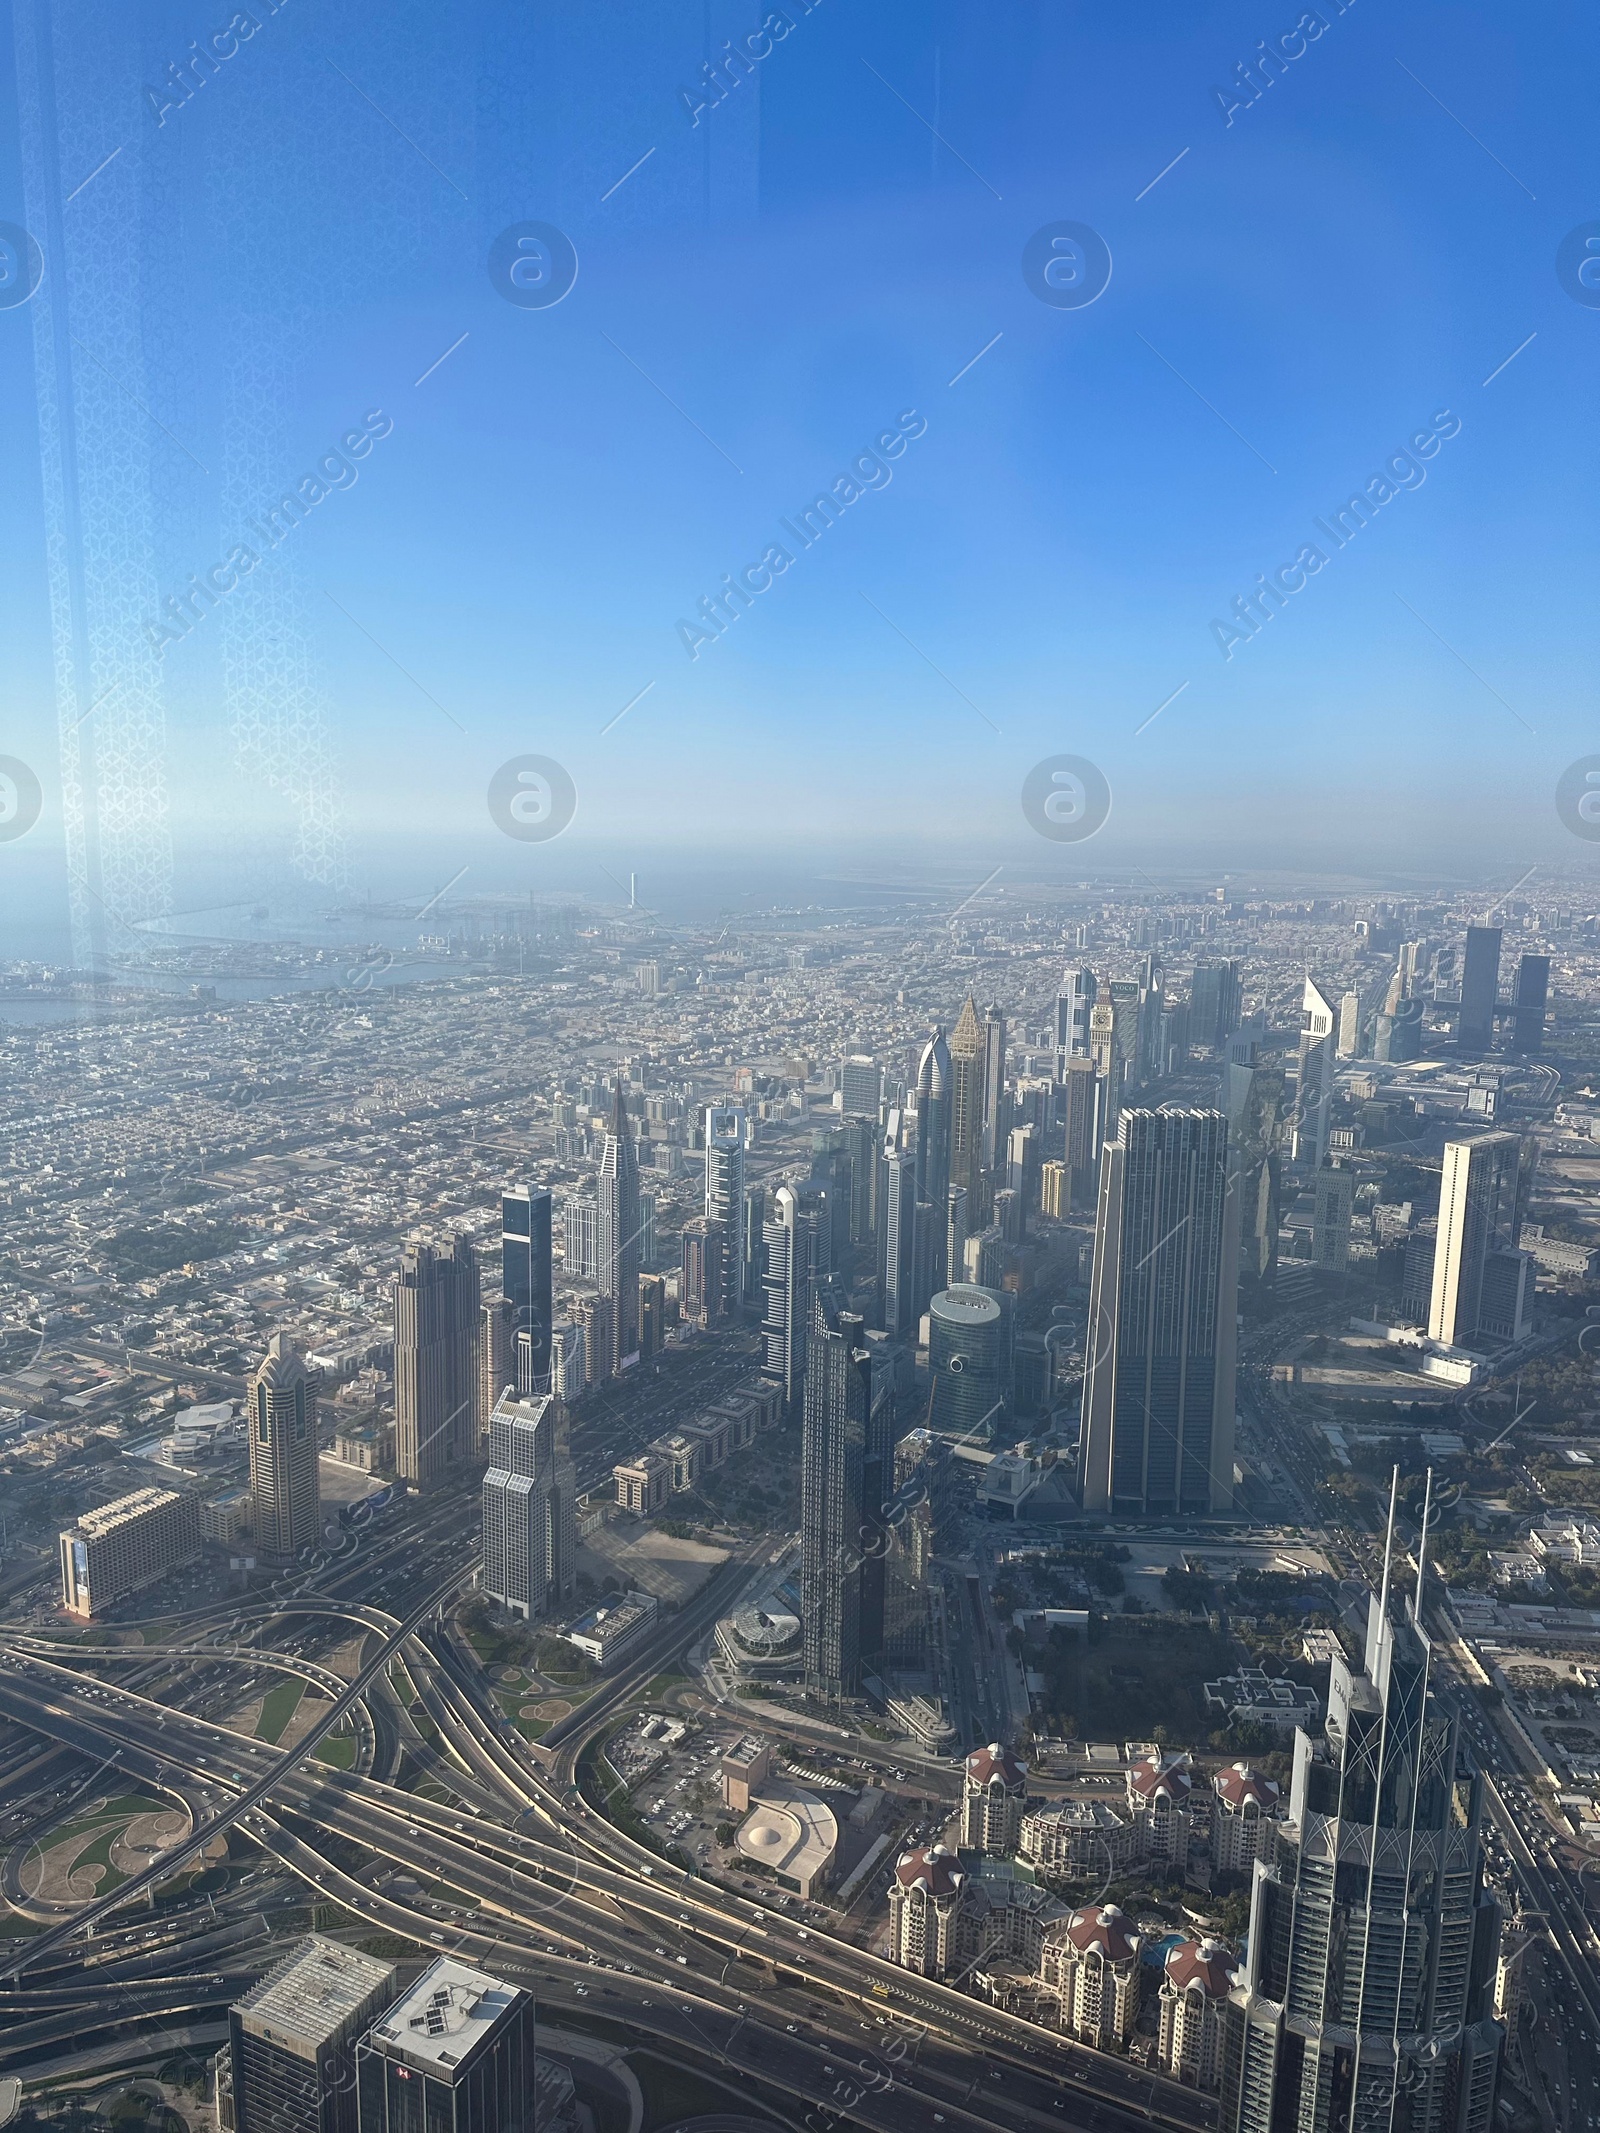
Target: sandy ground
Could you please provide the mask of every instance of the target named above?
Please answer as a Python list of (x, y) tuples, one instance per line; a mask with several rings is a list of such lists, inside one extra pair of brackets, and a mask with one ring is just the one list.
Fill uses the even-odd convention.
[(620, 1576), (628, 1586), (654, 1595), (664, 1605), (681, 1606), (698, 1592), (729, 1556), (729, 1551), (668, 1535), (647, 1524), (619, 1520), (596, 1531), (578, 1550), (578, 1569), (602, 1586), (609, 1575)]

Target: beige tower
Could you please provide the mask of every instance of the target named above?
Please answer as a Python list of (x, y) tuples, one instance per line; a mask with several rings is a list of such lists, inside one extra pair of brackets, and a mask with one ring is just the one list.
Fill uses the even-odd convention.
[(275, 1334), (247, 1390), (247, 1421), (255, 1537), (261, 1554), (283, 1560), (315, 1545), (320, 1533), (320, 1501), (315, 1390), (307, 1365), (283, 1334)]

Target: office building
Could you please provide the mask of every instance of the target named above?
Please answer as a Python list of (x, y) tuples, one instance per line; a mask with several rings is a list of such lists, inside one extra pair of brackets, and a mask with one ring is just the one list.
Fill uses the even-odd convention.
[(1172, 1110), (1124, 1112), (1116, 1139), (1103, 1153), (1082, 1411), (1080, 1487), (1084, 1508), (1125, 1516), (1202, 1514), (1231, 1508), (1233, 1480), (1237, 1265), (1237, 1201), (1227, 1192), (1227, 1125), (1219, 1112)]
[[(479, 1266), (467, 1239), (457, 1236), (441, 1247), (418, 1242), (407, 1247), (392, 1290), (393, 1309), (396, 1466), (401, 1477), (423, 1491), (434, 1487), (476, 1454), (478, 1333), (481, 1310)], [(548, 1318), (542, 1333), (548, 1369)]]
[(673, 1465), (670, 1457), (653, 1450), (648, 1450), (635, 1458), (616, 1464), (612, 1470), (618, 1506), (636, 1516), (649, 1517), (659, 1511), (673, 1492)]
[[(586, 1347), (583, 1325), (569, 1322), (557, 1326), (552, 1333), (550, 1390), (557, 1399), (570, 1406), (587, 1388)], [(487, 1422), (484, 1434), (487, 1441)]]
[(1055, 1007), (1055, 1045), (1058, 1078), (1062, 1078), (1065, 1064), (1069, 1059), (1087, 1059), (1089, 1055), (1089, 1017), (1096, 1000), (1097, 988), (1095, 973), (1090, 969), (1069, 967), (1063, 972)]
[(581, 1617), (566, 1633), (566, 1639), (602, 1673), (617, 1667), (649, 1640), (659, 1613), (659, 1601), (652, 1595), (635, 1591), (609, 1600)]
[[(936, 1029), (920, 1057), (916, 1097), (916, 1201), (936, 1210), (942, 1227), (951, 1177), (950, 1158), (950, 1095), (952, 1068), (950, 1052), (941, 1029)], [(941, 1233), (932, 1240), (926, 1277), (934, 1287), (943, 1282), (945, 1242)], [(919, 1301), (918, 1315), (926, 1303)]]
[(407, 1993), (382, 2015), (356, 2047), (356, 2085), (359, 2133), (535, 2133), (536, 2058), (535, 2009), (531, 1994), (449, 1957), (439, 1957)]
[(966, 1191), (972, 1215), (968, 1228), (981, 1227), (981, 1215), (986, 1213), (985, 1183), (983, 1163), (983, 1126), (986, 1103), (988, 1040), (970, 993), (964, 1002), (949, 1041), (950, 1079), (949, 1132), (949, 1183)]
[(1125, 1081), (1125, 1062), (1119, 1047), (1115, 1006), (1109, 1000), (1097, 1003), (1090, 1011), (1090, 1061), (1096, 1096), (1094, 1139), (1099, 1147), (1114, 1135), (1120, 1113)]
[(1009, 1411), (1011, 1348), (1010, 1300), (977, 1284), (955, 1283), (933, 1296), (929, 1308), (929, 1366), (930, 1388), (929, 1429), (983, 1446)]
[(563, 1207), (563, 1243), (565, 1268), (569, 1278), (593, 1281), (598, 1275), (598, 1205), (593, 1193), (575, 1193), (568, 1194)]
[(1508, 1318), (1525, 1330), (1526, 1303), (1532, 1288), (1531, 1265), (1517, 1245), (1531, 1190), (1537, 1147), (1532, 1140), (1508, 1131), (1446, 1143), (1428, 1319), (1429, 1338), (1447, 1346), (1467, 1345), (1476, 1337), (1519, 1338), (1521, 1333), (1500, 1331)]
[(1389, 1603), (1393, 1518), (1381, 1594), (1370, 1597), (1365, 1652), (1359, 1674), (1334, 1648), (1324, 1744), (1297, 1729), (1287, 1816), (1271, 1858), (1255, 1867), (1247, 1962), (1225, 2009), (1220, 2123), (1224, 2133), (1273, 2133), (1285, 2126), (1440, 2128), (1452, 2133), (1490, 2133), (1503, 2035), (1491, 2014), (1500, 1913), (1484, 1877), (1481, 1831), (1483, 1788), (1453, 1706), (1436, 1695), (1431, 1642), (1412, 1603), (1403, 1614)]
[(961, 1278), (966, 1262), (966, 1247), (969, 1231), (969, 1195), (964, 1187), (952, 1183), (948, 1191), (943, 1262), (951, 1270), (953, 1279)]
[(1242, 1016), (1242, 964), (1236, 959), (1215, 959), (1196, 964), (1191, 982), (1187, 1035), (1189, 1043), (1220, 1052), (1238, 1027)]
[(1126, 1092), (1142, 1079), (1141, 1027), (1146, 1008), (1147, 987), (1143, 980), (1113, 980), (1104, 987), (1105, 1003), (1110, 1007), (1113, 1050), (1120, 1069), (1119, 1092)]
[(1071, 1208), (1070, 1171), (1064, 1162), (1049, 1159), (1040, 1166), (1040, 1212), (1047, 1220), (1064, 1220)]
[(998, 1004), (991, 1004), (986, 1012), (981, 1030), (983, 1049), (983, 1076), (980, 1163), (982, 1170), (991, 1177), (1002, 1167), (1011, 1123), (1011, 1103), (1006, 1074), (1007, 1050), (1007, 1029), (1003, 1011)]
[(611, 1122), (604, 1141), (596, 1181), (597, 1225), (597, 1287), (611, 1306), (611, 1352), (606, 1376), (635, 1361), (638, 1349), (638, 1280), (641, 1264), (641, 1214), (636, 1147), (626, 1116), (624, 1084), (619, 1076), (615, 1089)]
[(321, 1526), (316, 1401), (307, 1365), (283, 1333), (272, 1335), (266, 1356), (251, 1379), (245, 1396), (254, 1530), (258, 1551), (268, 1559), (285, 1560), (318, 1543)]
[(876, 1237), (877, 1207), (882, 1130), (877, 1120), (864, 1117), (847, 1117), (839, 1132), (845, 1156), (849, 1197), (847, 1234), (850, 1245), (867, 1245)]
[(1315, 1172), (1326, 1159), (1334, 1085), (1336, 1012), (1319, 986), (1308, 974), (1304, 986), (1291, 1152), (1295, 1162), (1308, 1172)]
[(879, 1122), (883, 1091), (883, 1068), (874, 1058), (864, 1055), (852, 1055), (844, 1060), (840, 1073), (841, 1110), (844, 1116), (868, 1120), (875, 1128)]
[(1283, 1069), (1229, 1058), (1224, 1077), (1228, 1123), (1229, 1192), (1235, 1204), (1239, 1236), (1239, 1308), (1249, 1317), (1261, 1317), (1271, 1308), (1275, 1294), (1278, 1259), (1281, 1197), (1281, 1153), (1287, 1107)]
[(665, 1341), (667, 1322), (667, 1283), (665, 1275), (641, 1273), (639, 1280), (639, 1315), (640, 1331), (639, 1350), (641, 1362), (649, 1362), (660, 1354)]
[(517, 1383), (515, 1309), (509, 1300), (499, 1298), (481, 1303), (477, 1355), (477, 1428), (478, 1450), (486, 1445), (489, 1419), (502, 1391)]
[(543, 1620), (569, 1606), (576, 1590), (576, 1471), (570, 1455), (566, 1412), (562, 1403), (549, 1393), (528, 1399), (503, 1394), (490, 1421), (489, 1465), (483, 1483), (481, 1584), (486, 1598), (527, 1620)]
[(724, 1315), (728, 1290), (724, 1277), (726, 1234), (721, 1223), (702, 1215), (690, 1218), (683, 1226), (680, 1243), (680, 1307), (684, 1318), (705, 1325), (717, 1323)]
[(1523, 954), (1518, 960), (1513, 997), (1513, 1024), (1511, 1048), (1514, 1052), (1530, 1056), (1542, 1053), (1548, 999), (1550, 956), (1537, 954)]
[(707, 1108), (704, 1119), (705, 1169), (703, 1212), (705, 1219), (719, 1225), (722, 1241), (717, 1272), (719, 1286), (714, 1315), (720, 1319), (735, 1311), (745, 1299), (742, 1285), (743, 1263), (741, 1254), (727, 1246), (739, 1236), (744, 1204), (747, 1123), (745, 1111), (739, 1106), (715, 1105)]
[(742, 1293), (747, 1305), (760, 1308), (764, 1297), (765, 1256), (764, 1235), (768, 1212), (766, 1187), (759, 1183), (748, 1183), (745, 1189), (742, 1217), (742, 1233), (730, 1241), (742, 1254)]
[(187, 1491), (153, 1487), (140, 1489), (83, 1514), (74, 1526), (59, 1534), (63, 1609), (86, 1620), (106, 1612), (117, 1600), (155, 1582), (201, 1553), (201, 1537), (198, 1499)]
[(782, 1184), (774, 1195), (774, 1216), (765, 1229), (765, 1310), (761, 1329), (764, 1343), (763, 1376), (781, 1386), (786, 1409), (792, 1414), (799, 1410), (805, 1374), (812, 1284), (828, 1268), (828, 1214), (825, 1191), (810, 1181), (799, 1186)]
[(1360, 992), (1352, 990), (1342, 994), (1339, 1003), (1336, 1048), (1336, 1057), (1343, 1059), (1351, 1059), (1360, 1056), (1363, 1015)]
[(1063, 1138), (1062, 1158), (1068, 1173), (1068, 1209), (1080, 1210), (1093, 1208), (1099, 1152), (1098, 1136), (1101, 1118), (1100, 1084), (1095, 1065), (1086, 1050), (1082, 1057), (1075, 1056), (1062, 1063), (1058, 1101)]
[(1478, 1055), (1488, 1051), (1493, 1040), (1503, 929), (1492, 925), (1474, 925), (1467, 928), (1457, 1023), (1457, 1050), (1465, 1054)]
[(878, 1196), (878, 1240), (877, 1261), (882, 1329), (897, 1340), (914, 1340), (921, 1308), (915, 1289), (916, 1156), (908, 1144), (907, 1115), (897, 1107), (890, 1110), (884, 1135)]
[(1013, 1126), (1006, 1138), (1005, 1151), (1005, 1187), (1017, 1195), (1024, 1228), (1027, 1215), (1038, 1210), (1040, 1202), (1040, 1174), (1043, 1157), (1043, 1135), (1032, 1123)]
[(552, 1292), (552, 1204), (550, 1192), (522, 1186), (502, 1193), (502, 1295), (513, 1312), (513, 1333), (530, 1333), (535, 1374), (542, 1388), (550, 1371), (550, 1342), (553, 1319)]
[(872, 1372), (863, 1319), (837, 1307), (825, 1289), (817, 1289), (810, 1298), (808, 1352), (804, 1388), (801, 1602), (807, 1692), (833, 1701), (858, 1692), (864, 1641), (873, 1650), (881, 1641), (881, 1598), (877, 1639), (864, 1638), (863, 1603), (868, 1560), (881, 1577), (881, 1554), (864, 1546), (864, 1536), (880, 1523), (887, 1487), (886, 1459), (892, 1447), (878, 1444), (874, 1430)]
[(1351, 1171), (1326, 1167), (1316, 1173), (1313, 1184), (1312, 1264), (1324, 1271), (1342, 1273), (1348, 1270), (1355, 1181)]
[(395, 1966), (344, 1944), (312, 1934), (279, 1962), (229, 2012), (229, 2055), (235, 2133), (356, 2133), (355, 2054), (358, 2039), (393, 1995)]
[(583, 1369), (586, 1386), (595, 1386), (613, 1374), (616, 1343), (614, 1329), (615, 1310), (613, 1300), (605, 1295), (591, 1295), (582, 1298), (579, 1309), (583, 1338)]

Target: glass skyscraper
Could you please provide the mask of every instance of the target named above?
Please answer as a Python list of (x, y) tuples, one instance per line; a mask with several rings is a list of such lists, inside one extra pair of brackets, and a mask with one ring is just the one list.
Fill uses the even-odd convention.
[(505, 1191), (501, 1204), (502, 1246), (502, 1293), (512, 1312), (511, 1336), (527, 1331), (531, 1337), (533, 1367), (541, 1384), (548, 1382), (552, 1320), (552, 1205), (550, 1192), (523, 1186)]

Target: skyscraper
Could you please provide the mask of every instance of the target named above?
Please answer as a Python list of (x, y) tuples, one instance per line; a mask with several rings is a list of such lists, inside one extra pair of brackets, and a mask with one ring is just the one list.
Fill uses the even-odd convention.
[(481, 1311), (479, 1264), (466, 1238), (457, 1236), (441, 1247), (419, 1242), (406, 1247), (392, 1291), (393, 1305), (396, 1463), (399, 1474), (422, 1490), (435, 1486), (476, 1451), (477, 1347)]
[(914, 1229), (916, 1213), (915, 1155), (907, 1145), (906, 1115), (898, 1107), (890, 1111), (884, 1137), (878, 1197), (878, 1269), (882, 1328), (901, 1341), (914, 1339), (918, 1314), (915, 1292)]
[(764, 1294), (765, 1253), (764, 1234), (767, 1217), (767, 1194), (765, 1184), (747, 1182), (741, 1215), (742, 1231), (730, 1240), (729, 1248), (739, 1249), (742, 1258), (741, 1292), (747, 1305), (760, 1307)]
[(502, 1293), (513, 1312), (512, 1334), (528, 1331), (532, 1337), (534, 1367), (541, 1379), (547, 1379), (550, 1367), (550, 1342), (553, 1319), (552, 1288), (552, 1206), (550, 1192), (521, 1186), (502, 1193)]
[(1063, 1138), (1063, 1160), (1068, 1171), (1070, 1206), (1074, 1209), (1093, 1207), (1098, 1157), (1096, 1142), (1097, 1078), (1094, 1062), (1086, 1055), (1065, 1060), (1061, 1065), (1059, 1101)]
[(1313, 1184), (1312, 1264), (1326, 1271), (1343, 1273), (1348, 1270), (1355, 1176), (1348, 1169), (1325, 1167), (1316, 1174)]
[(1011, 1305), (1014, 1301), (980, 1285), (964, 1282), (951, 1285), (934, 1296), (929, 1305), (929, 1429), (979, 1445), (987, 1444), (1006, 1417), (1011, 1395)]
[(283, 1560), (316, 1543), (320, 1529), (320, 1495), (315, 1396), (305, 1362), (282, 1333), (272, 1335), (266, 1355), (250, 1381), (246, 1398), (251, 1490), (256, 1544), (263, 1556)]
[(1519, 1338), (1523, 1331), (1532, 1284), (1532, 1262), (1517, 1248), (1532, 1184), (1538, 1144), (1510, 1131), (1446, 1143), (1428, 1328), (1429, 1338), (1447, 1345), (1460, 1345), (1482, 1335), (1505, 1339)]
[(726, 1237), (721, 1222), (700, 1215), (685, 1222), (681, 1235), (680, 1304), (685, 1317), (708, 1325), (721, 1319), (725, 1311), (727, 1288), (724, 1272)]
[(636, 1357), (638, 1348), (638, 1279), (640, 1268), (640, 1215), (637, 1152), (627, 1122), (623, 1081), (619, 1075), (615, 1088), (611, 1122), (604, 1141), (596, 1182), (597, 1222), (597, 1284), (601, 1295), (610, 1301), (612, 1350), (607, 1374), (612, 1374)]
[(1188, 1040), (1192, 1044), (1220, 1051), (1229, 1037), (1238, 1028), (1242, 1010), (1242, 966), (1238, 960), (1218, 958), (1196, 963), (1191, 983)]
[(725, 1244), (719, 1255), (720, 1294), (716, 1300), (716, 1315), (720, 1317), (734, 1311), (744, 1299), (742, 1281), (743, 1261), (741, 1252), (725, 1247), (740, 1235), (745, 1187), (746, 1114), (741, 1107), (729, 1105), (708, 1106), (704, 1118), (705, 1162), (704, 1216), (720, 1226)]
[(987, 1011), (983, 1025), (984, 1061), (981, 1162), (984, 1171), (992, 1178), (1004, 1163), (1006, 1139), (1010, 1125), (1006, 1075), (1007, 1035), (1005, 1016), (999, 1004), (992, 1004)]
[(1519, 957), (1515, 981), (1512, 1049), (1520, 1054), (1535, 1055), (1542, 1052), (1549, 986), (1550, 956), (1530, 953)]
[(477, 1438), (480, 1451), (486, 1446), (489, 1422), (501, 1393), (516, 1382), (516, 1345), (515, 1308), (509, 1300), (499, 1298), (483, 1302), (480, 1309), (477, 1367)]
[(576, 1472), (569, 1451), (567, 1414), (563, 1403), (548, 1393), (525, 1399), (506, 1393), (491, 1416), (489, 1465), (484, 1477), (482, 1501), (482, 1590), (490, 1600), (525, 1619), (540, 1620), (560, 1612), (574, 1598), (576, 1581)]
[(1121, 1073), (1120, 1087), (1125, 1090), (1137, 1084), (1141, 1077), (1142, 1057), (1140, 1043), (1141, 1010), (1145, 990), (1138, 980), (1109, 980), (1104, 990), (1104, 1003), (1111, 1008), (1114, 1046)]
[(598, 1209), (594, 1193), (571, 1192), (563, 1202), (563, 1241), (565, 1269), (570, 1278), (594, 1281), (598, 1268)]
[(230, 2009), (230, 2069), (236, 2133), (355, 2133), (357, 2117), (353, 2079), (356, 2041), (394, 1992), (395, 1966), (340, 1943), (313, 1934), (303, 1940)]
[(804, 1383), (812, 1285), (817, 1275), (827, 1270), (827, 1212), (825, 1192), (811, 1182), (798, 1186), (783, 1184), (774, 1195), (774, 1213), (765, 1230), (765, 1310), (762, 1328), (764, 1350), (763, 1376), (782, 1386), (786, 1409), (792, 1414), (798, 1408)]
[(1503, 929), (1488, 924), (1467, 927), (1460, 988), (1460, 1003), (1457, 1021), (1457, 1050), (1474, 1055), (1486, 1052), (1492, 1045)]
[(359, 2133), (535, 2133), (536, 2063), (535, 2005), (531, 1993), (477, 1970), (450, 1956), (441, 1956), (374, 2025), (355, 2048)]
[(1221, 2133), (1275, 2133), (1283, 2127), (1356, 2128), (1359, 2133), (1490, 2133), (1503, 2037), (1491, 2014), (1500, 1913), (1484, 1878), (1481, 1830), (1483, 1780), (1471, 1761), (1455, 1712), (1434, 1692), (1431, 1643), (1414, 1599), (1401, 1617), (1390, 1605), (1393, 1518), (1381, 1593), (1370, 1597), (1364, 1659), (1359, 1676), (1335, 1648), (1323, 1745), (1297, 1730), (1288, 1815), (1272, 1858), (1256, 1866), (1245, 1971), (1224, 2012)]
[(967, 995), (949, 1042), (950, 1078), (949, 1183), (966, 1189), (970, 1213), (969, 1228), (980, 1228), (987, 1212), (983, 1168), (983, 1127), (986, 1099), (987, 1040), (971, 994)]
[(1231, 1508), (1233, 1481), (1237, 1263), (1235, 1203), (1227, 1190), (1227, 1123), (1219, 1112), (1162, 1109), (1124, 1111), (1116, 1140), (1103, 1151), (1082, 1411), (1080, 1487), (1084, 1508), (1124, 1515), (1202, 1514)]
[(861, 1317), (839, 1309), (824, 1285), (813, 1292), (809, 1306), (802, 1459), (802, 1611), (806, 1687), (812, 1695), (833, 1699), (857, 1693), (861, 1672), (863, 1580), (870, 1559), (881, 1576), (881, 1552), (870, 1545), (888, 1492), (887, 1449), (873, 1441), (872, 1365)]
[(1292, 1157), (1307, 1170), (1313, 1172), (1322, 1166), (1327, 1151), (1334, 1083), (1337, 1015), (1324, 990), (1308, 975), (1304, 985), (1297, 1088), (1293, 1124)]
[(841, 1110), (844, 1117), (868, 1119), (876, 1128), (879, 1119), (883, 1090), (883, 1069), (876, 1059), (866, 1055), (852, 1055), (843, 1062), (840, 1076)]
[[(922, 1052), (917, 1079), (916, 1106), (916, 1200), (936, 1211), (942, 1232), (951, 1174), (950, 1161), (950, 1092), (953, 1062), (941, 1029), (937, 1028)], [(943, 1279), (944, 1242), (941, 1233), (930, 1249), (931, 1278), (936, 1284)]]
[(1062, 1078), (1064, 1064), (1068, 1059), (1089, 1057), (1089, 1016), (1096, 999), (1096, 975), (1091, 969), (1068, 967), (1063, 973), (1056, 1001), (1055, 1016), (1055, 1039), (1057, 1078)]

